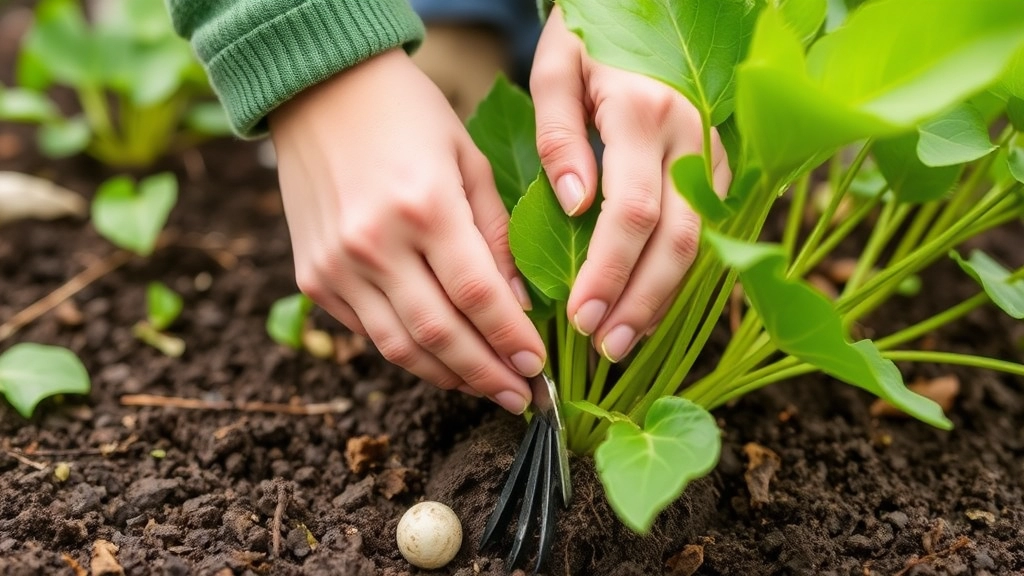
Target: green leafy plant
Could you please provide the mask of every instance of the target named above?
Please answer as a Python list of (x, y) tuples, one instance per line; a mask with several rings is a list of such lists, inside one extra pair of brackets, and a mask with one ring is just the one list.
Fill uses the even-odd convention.
[[(141, 167), (149, 165), (175, 144), (192, 144), (202, 138), (227, 134), (230, 130), (222, 109), (214, 100), (203, 70), (186, 42), (176, 35), (162, 0), (139, 0), (101, 3), (90, 24), (78, 0), (44, 0), (37, 5), (34, 23), (22, 43), (17, 70), (18, 88), (0, 88), (0, 120), (39, 124), (37, 137), (40, 150), (49, 156), (62, 157), (84, 152), (111, 166)], [(67, 118), (45, 92), (54, 85), (69, 87), (76, 95), (81, 113)]]
[[(976, 297), (877, 340), (852, 340), (853, 328), (889, 300), (921, 283), (917, 274), (967, 240), (1024, 215), (1024, 159), (1019, 132), (1024, 126), (1024, 4), (1016, 0), (877, 0), (871, 2), (811, 0), (559, 0), (568, 26), (582, 38), (590, 54), (603, 62), (656, 78), (688, 97), (702, 117), (705, 153), (678, 159), (670, 169), (677, 189), (703, 218), (701, 249), (684, 285), (661, 324), (616, 371), (566, 321), (565, 301), (586, 252), (596, 215), (564, 216), (539, 165), (529, 97), (500, 78), (469, 123), (470, 133), (491, 162), (504, 203), (511, 207), (510, 248), (538, 303), (530, 314), (546, 340), (566, 414), (569, 446), (577, 453), (592, 454), (613, 510), (634, 531), (647, 532), (659, 511), (680, 496), (688, 482), (711, 471), (720, 451), (720, 431), (708, 411), (774, 382), (818, 371), (868, 391), (922, 421), (945, 430), (953, 425), (936, 403), (907, 389), (896, 361), (960, 364), (1024, 375), (1020, 363), (971, 355), (913, 349), (914, 340), (991, 302), (1020, 319), (1024, 293), (1024, 269), (1009, 271), (979, 252), (958, 263), (984, 287)], [(806, 278), (860, 227), (868, 230), (854, 270), (833, 299), (813, 288)], [(692, 374), (737, 285), (745, 298), (741, 319), (713, 369)], [(711, 189), (710, 132), (716, 126), (726, 146), (735, 178), (725, 199)], [(757, 242), (771, 215), (786, 222), (780, 243)], [(827, 193), (819, 210), (811, 200), (812, 183)], [(808, 211), (816, 216), (810, 226), (803, 224)]]
[(133, 333), (136, 337), (170, 357), (180, 357), (185, 351), (185, 342), (179, 338), (166, 333), (165, 330), (170, 327), (179, 316), (183, 307), (183, 300), (178, 294), (161, 282), (150, 282), (146, 290), (147, 318), (135, 324), (133, 328)]
[(90, 387), (90, 380), (87, 371), (78, 358), (71, 351), (64, 348), (31, 343), (20, 343), (11, 347), (0, 355), (0, 393), (20, 415), (26, 418), (31, 417), (37, 405), (43, 400), (49, 397), (62, 394), (88, 394)]
[(170, 173), (162, 173), (142, 179), (137, 184), (128, 176), (119, 176), (112, 178), (101, 184), (92, 202), (92, 220), (97, 231), (114, 244), (142, 256), (149, 256), (156, 246), (159, 235), (165, 224), (170, 213), (177, 201), (178, 185), (175, 176)]

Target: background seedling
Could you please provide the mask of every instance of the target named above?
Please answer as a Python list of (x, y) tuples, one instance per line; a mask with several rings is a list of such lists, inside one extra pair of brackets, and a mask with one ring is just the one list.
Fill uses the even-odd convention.
[[(175, 145), (192, 145), (200, 139), (230, 133), (224, 112), (215, 101), (200, 64), (196, 61), (187, 42), (176, 35), (162, 0), (138, 0), (95, 3), (91, 21), (87, 21), (79, 0), (43, 0), (36, 8), (35, 21), (22, 43), (17, 70), (18, 88), (0, 89), (0, 120), (38, 124), (37, 140), (41, 151), (49, 156), (62, 157), (84, 152), (111, 166), (145, 167)], [(76, 94), (81, 114), (65, 117), (45, 92), (54, 85), (70, 88)]]
[[(527, 96), (500, 79), (469, 124), (471, 134), (490, 160), (505, 206), (513, 206), (509, 241), (518, 266), (543, 305), (534, 319), (546, 341), (567, 414), (570, 447), (578, 453), (593, 453), (612, 508), (631, 529), (646, 533), (659, 511), (715, 465), (720, 443), (718, 427), (707, 411), (773, 382), (818, 371), (876, 395), (907, 414), (945, 430), (953, 425), (935, 402), (906, 388), (895, 360), (959, 364), (1024, 375), (1021, 363), (972, 355), (899, 348), (991, 301), (1018, 315), (1024, 270), (1008, 271), (975, 254), (963, 265), (986, 290), (950, 309), (874, 341), (851, 339), (851, 329), (899, 293), (912, 294), (919, 272), (968, 239), (1024, 215), (1024, 156), (1019, 147), (1024, 76), (1024, 5), (1014, 0), (879, 0), (872, 2), (701, 0), (616, 0), (596, 4), (582, 0), (561, 0), (565, 20), (597, 60), (656, 78), (688, 97), (702, 118), (704, 153), (675, 160), (670, 171), (677, 189), (703, 218), (701, 250), (682, 289), (659, 327), (617, 371), (566, 321), (565, 302), (587, 248), (597, 210), (572, 219), (564, 216), (543, 173), (527, 186), (538, 166), (532, 122), (502, 123), (503, 118), (530, 118), (533, 111)], [(806, 281), (861, 226), (867, 238), (847, 275), (828, 297)], [(732, 298), (734, 333), (713, 370), (699, 377), (691, 373)], [(711, 189), (711, 130), (716, 127), (728, 151), (734, 182), (723, 200)], [(778, 198), (785, 229), (779, 243), (757, 242)], [(824, 193), (816, 206), (810, 193), (820, 184)]]
[(147, 313), (147, 319), (139, 322), (133, 327), (133, 333), (136, 337), (170, 357), (178, 357), (183, 354), (186, 346), (183, 340), (164, 332), (179, 316), (183, 307), (183, 302), (180, 296), (164, 284), (159, 282), (151, 282), (148, 286), (146, 291)]
[(31, 417), (37, 405), (43, 400), (49, 397), (62, 394), (88, 394), (90, 389), (89, 375), (79, 359), (69, 350), (59, 347), (30, 343), (21, 343), (13, 346), (0, 355), (0, 392), (17, 412), (26, 418)]

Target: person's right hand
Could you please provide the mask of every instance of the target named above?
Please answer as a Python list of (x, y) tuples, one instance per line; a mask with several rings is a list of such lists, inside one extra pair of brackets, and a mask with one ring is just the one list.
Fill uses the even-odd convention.
[(541, 372), (546, 348), (523, 310), (530, 303), (507, 246), (508, 214), (498, 196), (488, 161), (477, 149), (441, 92), (399, 49), (375, 57), (299, 95), (271, 114), (271, 129), (279, 161), (279, 176), (295, 259), (296, 279), (300, 290), (353, 331), (368, 336), (388, 360), (441, 387), (485, 395), (513, 413), (523, 413), (531, 395), (524, 378)]

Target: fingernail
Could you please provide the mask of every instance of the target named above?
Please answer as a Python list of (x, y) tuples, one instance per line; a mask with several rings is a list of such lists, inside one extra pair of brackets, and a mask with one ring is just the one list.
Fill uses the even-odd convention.
[(476, 398), (480, 398), (484, 395), (472, 388), (467, 385), (461, 385), (456, 389), (461, 392)]
[(632, 328), (626, 325), (619, 325), (612, 329), (605, 337), (601, 345), (602, 354), (613, 362), (617, 362), (623, 358), (630, 350), (636, 337), (636, 331)]
[(510, 359), (512, 364), (520, 374), (526, 377), (531, 377), (540, 373), (543, 368), (543, 362), (540, 357), (533, 353), (528, 351), (522, 351), (511, 355)]
[(527, 311), (532, 310), (532, 304), (526, 287), (523, 281), (520, 277), (516, 276), (511, 279), (509, 283), (514, 293), (522, 308)]
[(583, 202), (585, 193), (582, 183), (578, 176), (572, 173), (568, 173), (561, 177), (556, 183), (555, 190), (557, 198), (564, 211), (570, 216), (575, 216)]
[(524, 413), (528, 405), (528, 401), (521, 395), (513, 391), (506, 390), (496, 394), (492, 400), (511, 413), (518, 415)]
[(590, 300), (581, 305), (573, 317), (573, 321), (576, 326), (577, 331), (586, 336), (588, 336), (594, 332), (604, 317), (607, 310), (607, 304), (599, 300)]

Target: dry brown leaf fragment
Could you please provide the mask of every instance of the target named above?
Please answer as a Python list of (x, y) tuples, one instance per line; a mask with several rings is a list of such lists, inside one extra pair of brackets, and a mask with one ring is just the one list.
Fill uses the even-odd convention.
[(94, 542), (90, 565), (91, 576), (124, 576), (124, 571), (122, 567), (118, 562), (116, 558), (116, 554), (119, 550), (118, 546), (107, 540), (99, 539)]
[(992, 512), (978, 509), (966, 510), (965, 514), (969, 520), (983, 523), (989, 525), (995, 524), (996, 518)]
[(84, 320), (83, 314), (73, 300), (65, 300), (54, 309), (54, 314), (56, 318), (62, 325), (72, 327), (80, 326)]
[(364, 435), (349, 438), (346, 445), (345, 458), (350, 469), (356, 474), (361, 474), (373, 467), (379, 466), (385, 461), (389, 450), (389, 438), (386, 434), (373, 437)]
[(704, 545), (690, 544), (684, 547), (681, 551), (673, 556), (666, 562), (667, 572), (670, 576), (693, 576), (702, 565), (704, 560)]
[[(954, 374), (931, 379), (919, 379), (907, 386), (910, 390), (934, 401), (945, 411), (949, 411), (953, 406), (960, 391), (960, 381)], [(877, 399), (870, 407), (869, 411), (872, 416), (887, 416), (908, 417), (905, 413), (882, 399)]]
[(82, 218), (87, 215), (88, 205), (83, 197), (79, 194), (45, 179), (17, 172), (0, 171), (0, 225), (23, 219), (33, 219), (50, 220), (69, 216)]
[(750, 495), (750, 503), (753, 508), (758, 509), (771, 501), (769, 486), (776, 473), (781, 467), (781, 458), (773, 450), (752, 442), (743, 446), (743, 451), (749, 461), (744, 476)]
[(64, 562), (70, 567), (74, 575), (75, 576), (88, 576), (88, 571), (83, 567), (72, 557), (66, 553), (61, 553), (61, 557)]
[(412, 470), (408, 468), (401, 467), (399, 468), (390, 468), (382, 471), (377, 477), (377, 485), (378, 489), (383, 496), (389, 500), (393, 499), (397, 495), (405, 493), (409, 489), (408, 480)]

